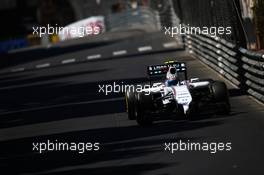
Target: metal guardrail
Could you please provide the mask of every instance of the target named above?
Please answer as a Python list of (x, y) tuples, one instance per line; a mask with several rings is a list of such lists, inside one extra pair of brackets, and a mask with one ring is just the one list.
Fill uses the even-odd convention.
[(264, 55), (259, 53), (252, 52), (238, 46), (218, 37), (213, 37), (201, 34), (200, 35), (188, 34), (184, 37), (185, 39), (185, 46), (189, 49), (190, 53), (194, 54), (202, 61), (229, 80), (234, 84), (260, 101), (264, 103)]
[(140, 29), (148, 31), (156, 31), (160, 29), (159, 23), (160, 24), (157, 12), (153, 11), (151, 8), (145, 7), (140, 7), (135, 10), (132, 9), (117, 13), (108, 15), (106, 18), (106, 22), (107, 30), (110, 31), (117, 31), (131, 29)]
[[(194, 33), (182, 35), (185, 47), (193, 54), (206, 64), (240, 88), (244, 92), (248, 93), (260, 101), (264, 103), (264, 55), (259, 53), (252, 52), (242, 48), (245, 44), (245, 40), (243, 28), (242, 29), (239, 13), (237, 7), (238, 1), (220, 0), (222, 1), (214, 0), (169, 0), (167, 1), (160, 1), (155, 4), (162, 4), (162, 7), (168, 7), (160, 13), (162, 26), (172, 27), (178, 27), (176, 23), (186, 24), (197, 27), (212, 26), (231, 27), (232, 31), (231, 35), (220, 35), (217, 37), (212, 37), (207, 35)], [(174, 13), (177, 17), (173, 19)], [(169, 6), (174, 7), (170, 10)]]
[(243, 48), (239, 48), (239, 52), (241, 53), (242, 67), (245, 71), (244, 76), (246, 81), (245, 82), (246, 86), (248, 87), (247, 92), (261, 101), (264, 102), (264, 55), (257, 53), (249, 51)]

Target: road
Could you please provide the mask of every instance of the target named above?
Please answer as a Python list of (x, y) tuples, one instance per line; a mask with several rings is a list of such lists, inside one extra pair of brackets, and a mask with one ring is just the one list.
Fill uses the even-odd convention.
[[(180, 46), (173, 44), (173, 39), (164, 37), (161, 33), (144, 34), (129, 36), (115, 42), (51, 56), (29, 61), (8, 67), (1, 70), (0, 93), (1, 98), (0, 117), (0, 166), (3, 174), (44, 174), (48, 175), (89, 174), (149, 174), (153, 175), (182, 174), (263, 174), (264, 170), (263, 161), (264, 149), (264, 106), (247, 95), (240, 93), (238, 89), (217, 74), (198, 60), (182, 50)], [(138, 83), (146, 81), (146, 65), (159, 64), (171, 58), (186, 62), (189, 70), (189, 77), (212, 78), (226, 81), (230, 92), (231, 108), (231, 114), (227, 116), (221, 116), (213, 115), (201, 120), (193, 121), (184, 120), (180, 121), (165, 120), (155, 122), (153, 126), (144, 128), (137, 125), (135, 121), (129, 121), (125, 112), (125, 103), (122, 93), (113, 93), (106, 95), (99, 91), (99, 85), (113, 84), (115, 82), (122, 84)], [(81, 153), (67, 151), (49, 151), (41, 154), (33, 150), (32, 142), (48, 142), (46, 140), (62, 142), (100, 142), (100, 150)], [(177, 151), (174, 155), (164, 149), (164, 142), (179, 142), (180, 140), (187, 142), (232, 142), (232, 149), (228, 151), (221, 151), (214, 154), (207, 151)]]

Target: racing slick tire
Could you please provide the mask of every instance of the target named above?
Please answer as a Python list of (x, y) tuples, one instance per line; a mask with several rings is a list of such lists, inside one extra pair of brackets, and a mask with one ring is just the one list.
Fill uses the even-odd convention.
[(152, 119), (150, 114), (149, 116), (146, 112), (146, 110), (150, 109), (151, 103), (152, 102), (151, 97), (150, 95), (147, 95), (143, 93), (136, 93), (135, 98), (136, 96), (135, 110), (135, 114), (136, 120), (138, 124), (139, 125), (145, 127), (143, 126), (148, 126), (152, 125), (153, 121), (153, 119)]
[(225, 83), (220, 81), (216, 81), (211, 84), (212, 94), (213, 92), (214, 101), (218, 104), (220, 104), (218, 110), (217, 110), (219, 114), (229, 114), (230, 112), (230, 107), (229, 96), (227, 87)]
[(188, 119), (191, 120), (197, 120), (201, 119), (201, 115), (199, 114), (198, 103), (193, 101), (189, 104), (189, 108), (187, 112), (186, 113)]
[(176, 103), (176, 114), (174, 118), (175, 119), (184, 119), (185, 118), (184, 109), (183, 105), (181, 104)]
[(134, 91), (128, 90), (125, 92), (126, 108), (126, 109), (129, 121), (130, 120), (134, 120), (136, 119), (135, 112), (135, 95)]

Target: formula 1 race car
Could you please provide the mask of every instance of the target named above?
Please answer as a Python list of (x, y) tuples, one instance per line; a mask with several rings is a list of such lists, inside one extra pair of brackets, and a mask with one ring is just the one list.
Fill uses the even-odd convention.
[[(192, 78), (187, 81), (187, 73), (186, 64), (183, 62), (169, 61), (162, 65), (147, 66), (148, 74), (150, 81), (148, 88), (144, 88), (140, 91), (132, 90), (127, 87), (125, 95), (127, 112), (129, 120), (136, 120), (139, 125), (144, 126), (152, 124), (154, 120), (159, 118), (162, 119), (167, 117), (165, 116), (170, 116), (175, 119), (188, 119), (193, 120), (198, 119), (203, 114), (209, 113), (225, 114), (229, 114), (230, 108), (228, 90), (225, 83), (220, 81), (215, 81), (211, 79), (202, 80), (198, 78)], [(166, 74), (166, 81), (152, 81), (153, 78), (163, 76), (164, 78)]]

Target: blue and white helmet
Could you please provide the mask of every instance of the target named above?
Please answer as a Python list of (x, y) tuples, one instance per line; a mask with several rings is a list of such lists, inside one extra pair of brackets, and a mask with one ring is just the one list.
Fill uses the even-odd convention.
[(166, 83), (165, 81), (166, 86), (170, 86), (177, 85), (178, 81), (178, 75), (177, 71), (175, 67), (171, 66), (170, 68), (169, 66), (169, 69), (166, 75)]
[(178, 78), (178, 74), (176, 68), (174, 66), (170, 66), (172, 67), (169, 67), (169, 69), (166, 75), (166, 79), (169, 80), (176, 80)]

